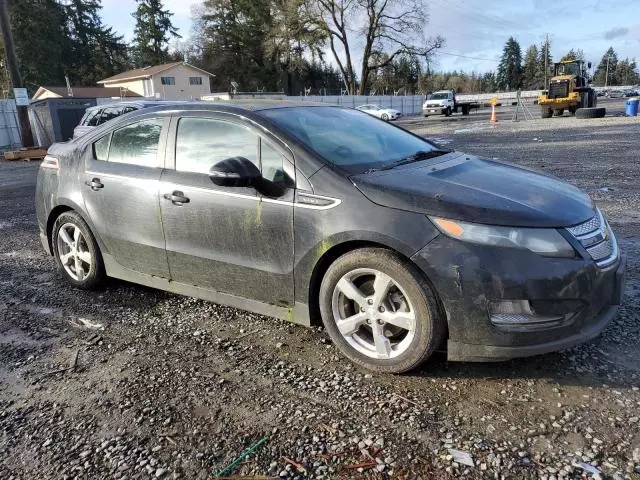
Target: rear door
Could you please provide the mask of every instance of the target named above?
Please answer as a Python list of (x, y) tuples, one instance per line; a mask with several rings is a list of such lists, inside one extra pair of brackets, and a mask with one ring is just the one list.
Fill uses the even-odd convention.
[[(273, 304), (294, 305), (293, 286), (293, 225), (294, 173), (292, 155), (284, 146), (248, 121), (233, 115), (194, 112), (173, 119), (167, 146), (168, 168), (163, 173), (160, 194), (162, 218), (165, 233), (167, 253), (172, 280)], [(234, 156), (243, 156), (261, 168), (265, 184), (260, 192), (253, 188), (217, 186), (211, 181), (208, 172), (215, 163)], [(185, 201), (173, 201), (181, 198)]]
[(166, 135), (170, 120), (168, 116), (162, 117), (146, 116), (119, 127), (93, 142), (85, 153), (85, 169), (82, 186), (85, 206), (95, 227), (109, 254), (121, 266), (135, 271), (168, 278), (169, 273), (161, 222), (158, 195), (160, 179), (164, 162), (164, 150)]

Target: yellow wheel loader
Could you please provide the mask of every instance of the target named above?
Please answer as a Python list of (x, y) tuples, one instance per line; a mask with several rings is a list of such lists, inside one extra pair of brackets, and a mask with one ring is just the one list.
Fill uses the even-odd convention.
[[(581, 112), (583, 117), (598, 117), (601, 109), (596, 109), (597, 97), (596, 93), (589, 85), (589, 79), (584, 60), (569, 60), (559, 62), (554, 64), (554, 75), (551, 79), (548, 90), (543, 90), (538, 100), (541, 110), (541, 118), (548, 118), (563, 115), (565, 108), (573, 115), (579, 109), (593, 109), (593, 110)], [(588, 63), (588, 68), (591, 68), (591, 63)]]

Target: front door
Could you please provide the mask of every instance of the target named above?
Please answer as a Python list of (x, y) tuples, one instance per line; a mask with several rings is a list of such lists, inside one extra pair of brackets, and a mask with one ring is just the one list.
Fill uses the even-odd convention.
[[(193, 113), (172, 120), (167, 147), (167, 158), (173, 157), (174, 168), (167, 168), (162, 175), (160, 197), (168, 260), (172, 280), (282, 306), (293, 305), (293, 212), (294, 184), (291, 153), (274, 139), (267, 138), (249, 122), (230, 115), (219, 114)], [(244, 157), (255, 163), (261, 170), (266, 188), (259, 192), (254, 188), (217, 186), (213, 183), (208, 173), (214, 164), (225, 159), (238, 156)]]
[(161, 133), (169, 127), (169, 118), (147, 118), (119, 128), (95, 141), (85, 153), (85, 169), (82, 188), (85, 207), (95, 228), (109, 255), (123, 267), (147, 274), (168, 278), (169, 272), (161, 221), (158, 194), (163, 161), (164, 142)]

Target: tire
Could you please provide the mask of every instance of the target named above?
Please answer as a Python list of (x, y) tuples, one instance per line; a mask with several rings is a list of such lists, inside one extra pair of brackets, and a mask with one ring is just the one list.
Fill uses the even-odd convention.
[(543, 106), (541, 106), (541, 118), (551, 118), (553, 114), (553, 110), (549, 107)]
[(559, 117), (563, 116), (564, 112), (564, 109), (558, 109), (554, 111), (554, 115), (558, 117)]
[[(319, 296), (321, 316), (327, 332), (341, 353), (358, 365), (377, 372), (400, 373), (414, 369), (426, 360), (441, 344), (445, 337), (446, 323), (436, 300), (435, 293), (416, 268), (391, 251), (377, 248), (365, 248), (352, 251), (338, 258), (328, 269), (322, 281)], [(389, 286), (381, 301), (375, 299), (375, 285), (378, 280)], [(345, 319), (353, 319), (351, 332), (346, 331)], [(398, 317), (411, 327), (397, 326)], [(350, 295), (360, 297), (358, 302), (343, 294), (346, 290)], [(338, 327), (340, 322), (344, 335)]]
[(385, 121), (389, 121), (389, 116), (385, 113), (384, 112), (381, 116), (381, 119)]
[[(69, 211), (61, 214), (55, 221), (52, 229), (51, 240), (55, 262), (58, 269), (69, 283), (78, 288), (85, 289), (94, 289), (102, 284), (106, 276), (102, 257), (96, 241), (88, 226), (81, 216), (75, 212)], [(69, 240), (76, 245), (74, 250), (70, 245)], [(78, 238), (74, 234), (77, 229), (79, 233)]]
[(446, 117), (448, 117), (452, 115), (452, 111), (451, 107), (447, 107), (444, 114), (445, 114)]
[(571, 115), (575, 115), (575, 113), (577, 108), (578, 107), (572, 106), (568, 108), (568, 110)]
[(581, 108), (576, 111), (576, 118), (584, 119), (595, 118), (603, 118), (606, 113), (606, 108), (602, 107), (598, 107), (594, 108)]

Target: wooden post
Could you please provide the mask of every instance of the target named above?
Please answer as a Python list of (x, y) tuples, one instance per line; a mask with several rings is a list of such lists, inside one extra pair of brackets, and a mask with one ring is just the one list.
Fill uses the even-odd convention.
[[(13, 88), (20, 88), (23, 86), (17, 63), (7, 5), (8, 0), (0, 0), (0, 29), (2, 32), (2, 36), (4, 43), (7, 66)], [(28, 107), (16, 105), (20, 126), (22, 146), (25, 147), (33, 146), (34, 142), (28, 115)]]

